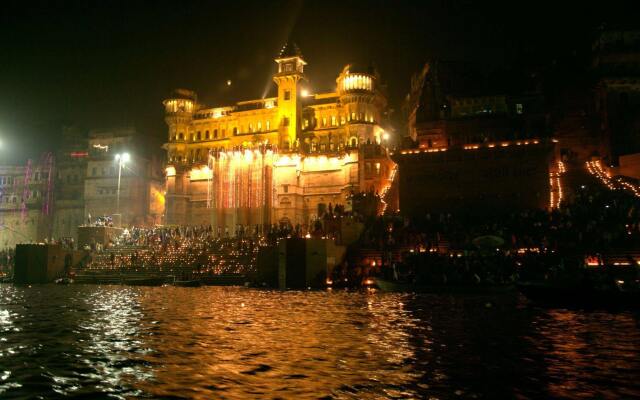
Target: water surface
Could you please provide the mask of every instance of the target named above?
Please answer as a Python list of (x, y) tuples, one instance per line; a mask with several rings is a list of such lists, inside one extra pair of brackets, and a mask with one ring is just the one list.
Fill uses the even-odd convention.
[(460, 297), (364, 292), (288, 292), (216, 287), (191, 288), (78, 285), (37, 285), (22, 287), (3, 284), (0, 288), (0, 398), (55, 398), (59, 397), (114, 398), (188, 398), (211, 399), (279, 398), (290, 399), (315, 398), (437, 398), (640, 398), (640, 332), (638, 313), (547, 309), (530, 306), (518, 296), (482, 297)]

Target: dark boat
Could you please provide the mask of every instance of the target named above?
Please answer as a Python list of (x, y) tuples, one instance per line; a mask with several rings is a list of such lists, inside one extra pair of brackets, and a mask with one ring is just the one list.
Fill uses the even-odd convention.
[(121, 283), (125, 284), (137, 286), (160, 286), (166, 283), (166, 279), (162, 277), (152, 277), (148, 278), (134, 278), (124, 279)]
[(526, 297), (535, 303), (543, 305), (568, 306), (589, 307), (636, 307), (640, 306), (640, 291), (635, 288), (626, 288), (621, 285), (616, 285), (600, 288), (588, 285), (564, 285), (545, 282), (522, 282), (517, 284), (518, 290)]
[(175, 286), (186, 287), (200, 287), (202, 283), (198, 280), (177, 280), (173, 282), (174, 287)]
[(385, 292), (407, 292), (422, 293), (445, 294), (494, 294), (514, 292), (515, 286), (510, 284), (488, 285), (426, 285), (407, 282), (391, 281), (377, 278), (374, 283), (379, 289)]
[(222, 274), (218, 275), (201, 276), (200, 280), (203, 285), (228, 286), (243, 286), (248, 280), (246, 276), (242, 274)]

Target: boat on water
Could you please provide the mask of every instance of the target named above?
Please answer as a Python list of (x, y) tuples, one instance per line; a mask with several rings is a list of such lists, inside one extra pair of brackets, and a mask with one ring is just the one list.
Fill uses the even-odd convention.
[(374, 283), (381, 291), (388, 292), (405, 292), (422, 293), (445, 294), (494, 294), (515, 292), (515, 286), (510, 284), (487, 284), (465, 285), (429, 285), (409, 282), (395, 281), (376, 278)]
[(137, 286), (161, 286), (166, 283), (166, 279), (163, 277), (150, 277), (146, 278), (130, 278), (122, 280), (122, 284), (132, 285)]
[(175, 286), (186, 287), (199, 287), (203, 284), (198, 280), (177, 280), (173, 282), (174, 287)]
[(623, 281), (619, 281), (614, 285), (599, 287), (593, 285), (581, 284), (568, 285), (551, 282), (521, 282), (517, 284), (517, 288), (525, 297), (533, 302), (541, 305), (562, 306), (595, 307), (631, 307), (635, 308), (640, 306), (640, 290), (637, 285), (625, 285)]

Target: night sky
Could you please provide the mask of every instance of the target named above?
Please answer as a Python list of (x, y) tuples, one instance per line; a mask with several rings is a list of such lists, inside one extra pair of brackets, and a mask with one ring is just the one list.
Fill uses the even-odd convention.
[(4, 1), (0, 13), (0, 139), (4, 144), (0, 154), (0, 163), (19, 161), (27, 157), (37, 157), (42, 150), (55, 148), (63, 124), (75, 124), (85, 129), (134, 125), (147, 136), (153, 146), (158, 146), (166, 137), (161, 101), (176, 87), (190, 88), (197, 92), (201, 101), (209, 105), (224, 105), (235, 101), (262, 97), (270, 88), (275, 56), (287, 39), (297, 43), (309, 65), (306, 70), (311, 92), (331, 90), (342, 67), (348, 63), (375, 64), (388, 88), (390, 103), (398, 119), (402, 100), (409, 90), (410, 77), (429, 59), (465, 60), (503, 67), (543, 68), (565, 58), (588, 51), (595, 28), (603, 22), (615, 23), (634, 14), (630, 2), (607, 2), (592, 6), (585, 2), (560, 2), (412, 1), (324, 1), (233, 1), (225, 2), (203, 1), (47, 1)]

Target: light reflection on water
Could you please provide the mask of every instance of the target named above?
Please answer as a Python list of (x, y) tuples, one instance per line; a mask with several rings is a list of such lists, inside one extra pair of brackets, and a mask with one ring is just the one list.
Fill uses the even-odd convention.
[(523, 305), (516, 297), (482, 298), (346, 292), (286, 292), (231, 288), (150, 288), (86, 285), (17, 287), (0, 284), (0, 398), (24, 397), (89, 396), (108, 394), (115, 397), (190, 398), (439, 398), (640, 397), (640, 385), (636, 379), (640, 371), (640, 333), (637, 314), (540, 309)]

